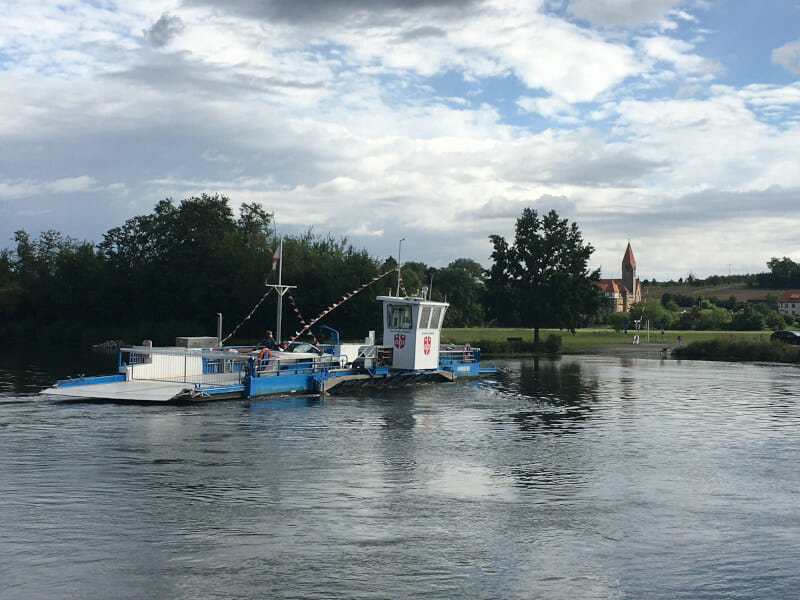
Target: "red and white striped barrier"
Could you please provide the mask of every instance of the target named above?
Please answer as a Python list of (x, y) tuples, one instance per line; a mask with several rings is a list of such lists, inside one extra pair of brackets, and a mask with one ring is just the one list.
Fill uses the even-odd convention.
[(393, 272), (396, 268), (390, 270), (373, 278), (368, 282), (358, 287), (352, 291), (344, 294), (339, 301), (332, 304), (322, 311), (309, 323), (304, 323), (303, 327), (297, 331), (290, 337), (290, 341), (294, 341), (298, 337), (310, 329), (314, 325), (328, 314), (372, 284)]

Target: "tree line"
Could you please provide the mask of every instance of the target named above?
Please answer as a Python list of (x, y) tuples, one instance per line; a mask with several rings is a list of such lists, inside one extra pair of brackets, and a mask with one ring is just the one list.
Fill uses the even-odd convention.
[[(204, 194), (177, 202), (169, 198), (157, 203), (150, 214), (136, 216), (107, 231), (99, 243), (78, 240), (54, 230), (45, 231), (36, 238), (21, 230), (14, 233), (14, 247), (0, 250), (0, 333), (7, 342), (93, 342), (116, 338), (132, 343), (148, 337), (158, 344), (170, 344), (177, 335), (207, 335), (215, 333), (217, 312), (224, 314), (223, 336), (241, 322), (229, 344), (248, 344), (261, 338), (266, 329), (275, 329), (277, 295), (268, 294), (251, 318), (244, 319), (266, 292), (266, 283), (277, 283), (271, 260), (280, 241), (270, 214), (256, 203), (243, 203), (235, 215), (226, 196)], [(420, 261), (402, 264), (402, 285), (412, 295), (427, 288), (428, 298), (451, 303), (444, 323), (446, 327), (502, 326), (531, 328), (538, 343), (540, 328), (571, 329), (598, 322), (622, 328), (637, 315), (668, 328), (760, 328), (779, 325), (779, 315), (760, 307), (700, 301), (681, 308), (681, 298), (634, 306), (629, 315), (609, 314), (597, 283), (600, 273), (587, 267), (594, 248), (583, 240), (578, 227), (553, 211), (543, 214), (527, 207), (517, 220), (513, 240), (491, 235), (491, 266), (486, 270), (474, 260), (460, 257), (439, 270)], [(320, 323), (338, 330), (344, 339), (356, 339), (381, 326), (380, 304), (374, 298), (397, 290), (396, 259), (377, 259), (343, 239), (309, 232), (283, 238), (283, 282), (297, 286), (284, 301), (283, 338), (288, 338), (307, 321), (378, 276), (386, 275), (341, 305)], [(795, 287), (800, 267), (788, 258), (770, 260), (771, 273), (761, 279), (776, 287)]]
[[(744, 302), (731, 295), (727, 300), (715, 297), (705, 298), (687, 293), (663, 293), (660, 299), (635, 303), (627, 313), (601, 314), (601, 319), (618, 331), (633, 328), (636, 319), (650, 323), (651, 328), (662, 328), (674, 330), (715, 330), (752, 331), (789, 329), (798, 325), (798, 319), (791, 315), (783, 314), (778, 310), (779, 298), (777, 294), (767, 293), (763, 302)], [(685, 283), (687, 292), (693, 287), (725, 285), (735, 283), (745, 283), (749, 288), (766, 289), (800, 289), (800, 265), (787, 257), (778, 258), (774, 257), (767, 262), (768, 272), (751, 275), (713, 276), (701, 280), (690, 277), (680, 283)], [(647, 285), (652, 286), (659, 285), (651, 280)]]
[[(51, 229), (34, 238), (22, 229), (14, 233), (14, 246), (0, 251), (0, 332), (7, 342), (91, 342), (120, 338), (134, 343), (146, 337), (161, 345), (171, 343), (177, 335), (210, 335), (216, 331), (216, 313), (224, 314), (223, 336), (247, 316), (266, 291), (265, 284), (277, 282), (277, 272), (272, 270), (272, 257), (279, 243), (271, 215), (257, 204), (243, 203), (236, 216), (226, 196), (204, 194), (178, 202), (169, 199), (159, 202), (150, 214), (136, 216), (107, 231), (99, 243), (79, 240)], [(298, 286), (284, 302), (283, 327), (284, 339), (301, 327), (296, 310), (308, 321), (343, 296), (396, 266), (395, 258), (380, 260), (342, 239), (310, 232), (283, 238), (283, 282)], [(406, 289), (415, 293), (434, 278), (433, 298), (450, 301), (447, 325), (461, 327), (484, 325), (482, 267), (471, 259), (459, 259), (437, 271), (422, 263), (406, 263), (401, 271)], [(380, 306), (374, 298), (397, 286), (394, 271), (330, 313), (322, 323), (339, 330), (344, 338), (360, 338), (369, 329), (381, 328)], [(266, 329), (275, 329), (277, 298), (272, 292), (239, 329), (229, 343), (248, 343), (261, 338)]]
[(608, 315), (606, 320), (617, 332), (634, 328), (635, 320), (640, 319), (643, 327), (649, 322), (650, 329), (689, 330), (716, 330), (747, 331), (775, 330), (791, 328), (796, 324), (796, 319), (790, 315), (781, 314), (778, 310), (778, 295), (768, 294), (763, 302), (751, 303), (739, 301), (732, 295), (728, 299), (692, 297), (688, 295), (664, 293), (660, 300), (652, 300), (635, 303), (628, 313), (616, 313)]
[(677, 281), (658, 281), (654, 278), (642, 281), (645, 285), (656, 286), (667, 286), (684, 285), (692, 287), (698, 287), (717, 286), (733, 284), (743, 284), (750, 288), (761, 289), (785, 289), (800, 288), (800, 264), (787, 257), (772, 257), (767, 263), (768, 272), (745, 274), (721, 275), (711, 275), (705, 278), (698, 278), (689, 273), (686, 278), (680, 277)]

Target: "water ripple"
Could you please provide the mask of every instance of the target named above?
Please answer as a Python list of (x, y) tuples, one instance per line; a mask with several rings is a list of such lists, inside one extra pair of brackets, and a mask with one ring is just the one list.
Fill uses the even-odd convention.
[(796, 393), (800, 370), (791, 367), (568, 356), (560, 360), (507, 361), (509, 371), (489, 380), (405, 388), (322, 398), (301, 396), (174, 407), (53, 402), (30, 394), (37, 384), (57, 374), (39, 366), (0, 369), (0, 513), (3, 525), (0, 598), (116, 597), (361, 598), (792, 598), (799, 585), (800, 406)]

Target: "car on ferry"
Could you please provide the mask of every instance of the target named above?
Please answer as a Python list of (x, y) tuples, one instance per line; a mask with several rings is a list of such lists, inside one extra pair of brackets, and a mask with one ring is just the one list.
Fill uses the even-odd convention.
[(772, 333), (770, 337), (770, 341), (778, 341), (784, 343), (795, 345), (800, 345), (800, 332), (787, 330), (780, 330)]
[(287, 344), (286, 347), (274, 353), (282, 359), (284, 358), (303, 359), (312, 359), (323, 355), (324, 353), (321, 348), (309, 342), (297, 341), (292, 341)]

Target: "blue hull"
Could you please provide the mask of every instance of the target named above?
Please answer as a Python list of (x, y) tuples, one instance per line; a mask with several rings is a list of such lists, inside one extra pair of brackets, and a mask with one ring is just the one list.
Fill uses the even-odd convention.
[[(251, 358), (249, 365), (236, 366), (232, 373), (243, 375), (236, 381), (206, 381), (193, 383), (183, 380), (158, 381), (127, 380), (124, 374), (79, 378), (59, 381), (48, 393), (65, 396), (126, 401), (157, 402), (173, 402), (257, 397), (288, 393), (321, 394), (357, 387), (370, 386), (395, 386), (434, 381), (452, 381), (459, 378), (473, 378), (497, 372), (495, 367), (481, 367), (478, 362), (461, 362), (457, 360), (442, 360), (437, 369), (419, 370), (393, 369), (387, 366), (371, 367), (339, 367), (337, 363), (329, 361), (325, 363), (302, 361), (274, 365), (271, 369), (259, 369)], [(207, 373), (204, 367), (204, 376), (213, 377), (213, 373)]]
[(375, 385), (379, 386), (396, 385), (435, 381), (451, 381), (458, 378), (473, 378), (498, 372), (496, 367), (480, 367), (479, 363), (468, 364), (442, 364), (437, 370), (392, 370), (385, 366), (372, 369), (338, 369), (334, 371), (302, 372), (280, 372), (267, 376), (246, 378), (244, 397), (251, 397), (284, 393), (324, 393), (348, 387)]

